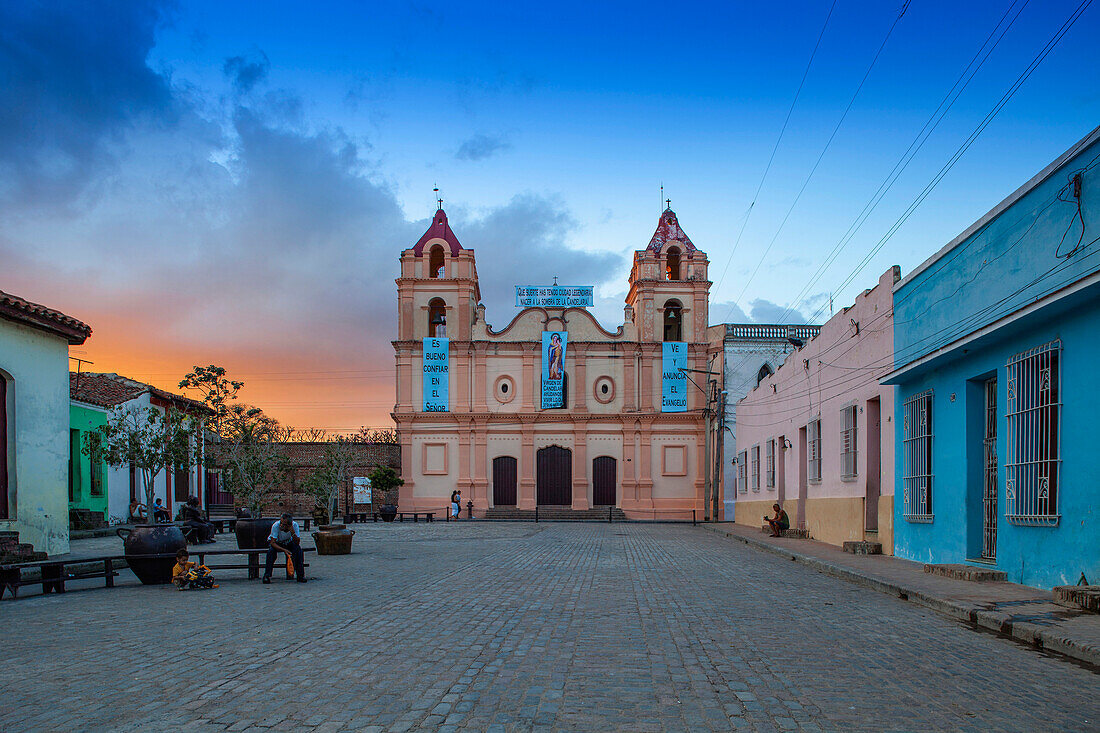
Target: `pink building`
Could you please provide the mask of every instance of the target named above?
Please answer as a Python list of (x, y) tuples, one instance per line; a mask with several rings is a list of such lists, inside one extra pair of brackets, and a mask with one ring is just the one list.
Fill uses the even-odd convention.
[[(400, 505), (409, 510), (443, 509), (456, 487), (472, 503), (475, 516), (512, 516), (544, 506), (563, 512), (619, 509), (629, 517), (689, 519), (694, 509), (702, 519), (707, 506), (708, 441), (704, 396), (669, 362), (677, 356), (683, 368), (704, 371), (719, 358), (720, 341), (708, 342), (708, 260), (681, 229), (673, 211), (664, 210), (649, 245), (635, 253), (622, 324), (606, 330), (585, 307), (567, 301), (519, 308), (500, 329), (490, 325), (480, 294), (474, 250), (460, 245), (441, 207), (421, 240), (401, 254), (401, 277), (397, 280), (396, 401), (393, 413), (401, 447), (402, 478)], [(532, 276), (547, 281), (551, 273)]]
[(893, 362), (893, 286), (901, 277), (897, 266), (883, 273), (875, 287), (860, 294), (853, 305), (838, 313), (822, 326), (819, 335), (788, 356), (778, 371), (766, 377), (738, 404), (736, 431), (738, 450), (733, 488), (736, 523), (760, 527), (764, 513), (770, 515), (772, 503), (780, 503), (790, 516), (792, 527), (806, 528), (815, 539), (834, 544), (863, 540), (880, 541), (885, 553), (892, 553), (894, 449), (894, 387), (879, 385), (879, 378), (891, 371)]

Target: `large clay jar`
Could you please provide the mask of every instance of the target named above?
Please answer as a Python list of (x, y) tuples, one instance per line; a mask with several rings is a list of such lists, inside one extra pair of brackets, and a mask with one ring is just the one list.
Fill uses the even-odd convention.
[(350, 554), (354, 530), (348, 530), (344, 524), (330, 524), (320, 526), (317, 531), (312, 533), (318, 555), (339, 555)]
[(273, 524), (280, 520), (273, 518), (241, 518), (236, 520), (234, 531), (239, 549), (262, 549), (268, 547), (267, 537), (270, 533)]
[(390, 504), (381, 505), (380, 511), (378, 513), (381, 518), (386, 522), (393, 522), (397, 514), (397, 506)]
[(128, 528), (119, 528), (115, 531), (123, 541), (127, 564), (143, 584), (165, 584), (171, 581), (172, 569), (176, 561), (175, 556), (178, 550), (186, 548), (186, 541), (181, 528), (173, 524), (157, 524), (155, 525), (135, 525), (132, 530)]

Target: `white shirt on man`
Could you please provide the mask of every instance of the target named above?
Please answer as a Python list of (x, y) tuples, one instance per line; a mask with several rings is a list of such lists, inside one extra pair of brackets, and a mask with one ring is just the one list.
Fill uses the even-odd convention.
[(285, 542), (289, 542), (294, 538), (301, 539), (299, 524), (295, 521), (291, 521), (291, 528), (288, 530), (283, 530), (281, 526), (281, 519), (273, 524), (268, 539), (270, 540), (274, 539), (276, 543), (281, 544)]

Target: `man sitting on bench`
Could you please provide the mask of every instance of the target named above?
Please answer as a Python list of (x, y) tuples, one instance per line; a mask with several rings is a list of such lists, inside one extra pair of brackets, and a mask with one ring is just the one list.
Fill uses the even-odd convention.
[(776, 516), (772, 518), (765, 516), (764, 519), (771, 527), (773, 537), (780, 537), (790, 526), (789, 518), (786, 512), (781, 509), (780, 505), (777, 503), (772, 505)]
[(298, 583), (305, 583), (303, 553), (300, 542), (301, 537), (299, 526), (293, 519), (291, 514), (285, 512), (280, 520), (273, 524), (268, 537), (269, 548), (266, 557), (266, 564), (262, 581), (265, 585), (270, 583), (275, 560), (280, 552), (284, 552), (290, 555), (294, 565), (295, 577)]

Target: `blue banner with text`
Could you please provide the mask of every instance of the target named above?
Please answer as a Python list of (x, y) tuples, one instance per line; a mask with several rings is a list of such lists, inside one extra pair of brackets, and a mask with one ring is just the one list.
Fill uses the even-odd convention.
[(683, 342), (664, 342), (662, 357), (662, 412), (687, 412), (687, 376), (680, 369), (687, 368), (687, 356), (688, 352), (687, 343)]
[(423, 412), (449, 412), (449, 338), (425, 338), (423, 342)]

